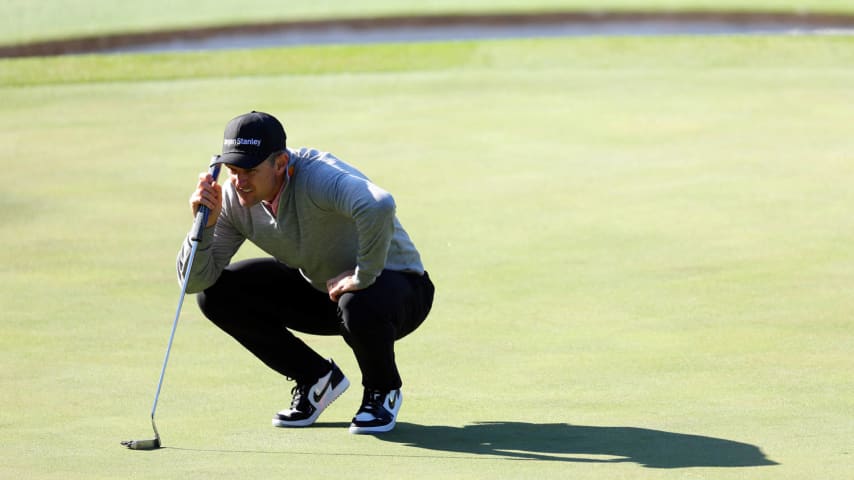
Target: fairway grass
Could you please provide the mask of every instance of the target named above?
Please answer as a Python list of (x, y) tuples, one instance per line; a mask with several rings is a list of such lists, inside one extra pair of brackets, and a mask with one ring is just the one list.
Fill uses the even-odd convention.
[[(92, 56), (0, 61), (0, 127), (5, 187), (0, 194), (0, 390), (0, 478), (319, 478), (846, 479), (852, 470), (854, 337), (852, 331), (854, 137), (850, 127), (854, 112), (854, 41), (849, 37), (719, 37), (675, 38), (566, 39), (359, 47), (321, 47), (196, 54)], [(399, 216), (421, 251), (437, 289), (436, 305), (425, 325), (398, 345), (405, 397), (397, 429), (386, 436), (352, 436), (346, 427), (360, 400), (358, 367), (341, 339), (312, 337), (309, 342), (340, 365), (354, 385), (310, 429), (283, 430), (269, 427), (271, 414), (289, 404), (289, 386), (202, 318), (191, 296), (185, 304), (157, 413), (165, 449), (148, 453), (122, 449), (119, 441), (152, 437), (148, 415), (179, 292), (174, 270), (175, 254), (192, 221), (186, 204), (197, 175), (215, 152), (226, 120), (251, 109), (266, 110), (282, 118), (291, 145), (324, 148), (353, 163), (394, 194)], [(241, 259), (258, 253), (246, 246)]]

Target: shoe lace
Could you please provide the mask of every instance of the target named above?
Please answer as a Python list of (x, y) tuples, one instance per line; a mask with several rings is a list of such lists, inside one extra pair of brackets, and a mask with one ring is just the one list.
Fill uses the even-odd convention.
[(384, 391), (379, 390), (369, 389), (365, 389), (363, 399), (362, 410), (371, 411), (375, 410), (379, 410), (382, 406), (386, 395)]
[(296, 409), (300, 403), (302, 399), (307, 393), (311, 385), (303, 385), (297, 384), (291, 389), (291, 393), (293, 396), (291, 404), (291, 409)]

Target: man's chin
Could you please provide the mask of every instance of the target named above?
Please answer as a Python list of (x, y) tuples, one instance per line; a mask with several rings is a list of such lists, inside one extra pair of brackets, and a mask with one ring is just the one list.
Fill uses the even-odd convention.
[(246, 208), (250, 208), (259, 203), (258, 200), (251, 196), (247, 198), (242, 195), (239, 192), (237, 196), (240, 205)]

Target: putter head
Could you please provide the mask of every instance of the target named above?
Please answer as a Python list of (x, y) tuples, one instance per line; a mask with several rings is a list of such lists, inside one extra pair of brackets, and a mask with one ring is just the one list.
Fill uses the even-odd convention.
[(147, 440), (136, 440), (122, 441), (121, 444), (126, 447), (130, 449), (137, 450), (152, 450), (157, 449), (161, 447), (160, 439), (158, 438)]

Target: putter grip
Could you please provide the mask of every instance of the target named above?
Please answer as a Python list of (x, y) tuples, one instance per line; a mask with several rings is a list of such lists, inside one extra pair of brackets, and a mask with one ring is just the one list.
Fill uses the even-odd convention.
[[(200, 206), (196, 214), (195, 221), (192, 230), (191, 241), (201, 241), (202, 235), (209, 217), (210, 209), (205, 206)], [(208, 171), (216, 182), (221, 168), (221, 164), (217, 163), (213, 163), (218, 158), (218, 154), (211, 159), (211, 164)]]

